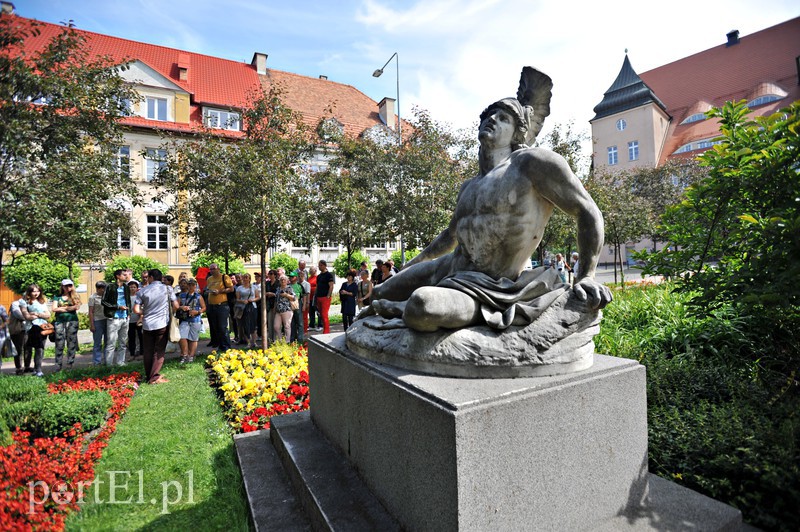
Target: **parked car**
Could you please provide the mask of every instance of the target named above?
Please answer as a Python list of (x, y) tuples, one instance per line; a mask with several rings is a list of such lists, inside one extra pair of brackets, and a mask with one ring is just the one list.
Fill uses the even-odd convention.
[(540, 266), (540, 262), (537, 260), (531, 260), (531, 268), (535, 268)]

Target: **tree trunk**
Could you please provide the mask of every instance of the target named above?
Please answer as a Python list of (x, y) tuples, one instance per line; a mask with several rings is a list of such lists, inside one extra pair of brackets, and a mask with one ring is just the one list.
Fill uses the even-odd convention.
[(261, 310), (259, 320), (261, 324), (262, 338), (262, 349), (266, 350), (268, 346), (267, 308), (267, 300), (265, 296), (266, 292), (267, 271), (266, 266), (267, 243), (265, 242), (260, 251), (260, 260), (261, 282), (260, 288), (261, 292)]

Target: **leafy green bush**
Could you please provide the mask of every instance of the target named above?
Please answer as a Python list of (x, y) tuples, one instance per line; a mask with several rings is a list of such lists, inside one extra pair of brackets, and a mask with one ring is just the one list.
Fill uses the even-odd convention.
[(12, 263), (3, 267), (3, 276), (5, 284), (17, 294), (23, 294), (29, 285), (34, 283), (39, 285), (45, 295), (49, 297), (58, 292), (60, 288), (62, 280), (66, 278), (76, 279), (80, 278), (81, 270), (78, 266), (73, 266), (71, 276), (67, 265), (54, 262), (42, 253), (29, 253), (15, 257)]
[[(405, 261), (407, 262), (419, 254), (422, 251), (414, 247), (414, 249), (405, 249)], [(395, 264), (399, 268), (403, 264), (401, 260), (402, 254), (400, 250), (395, 250), (397, 251), (392, 252), (391, 257)]]
[[(370, 258), (357, 250), (351, 254), (349, 263), (348, 264), (346, 252), (340, 255), (333, 261), (333, 270), (336, 276), (344, 280), (348, 271), (351, 269), (359, 270), (361, 262), (366, 261), (369, 265), (370, 261)], [(337, 288), (337, 294), (338, 292), (338, 286)]]
[(679, 289), (692, 292), (691, 303), (698, 313), (728, 304), (736, 306), (752, 316), (800, 305), (800, 263), (797, 259), (800, 254), (800, 202), (800, 180), (796, 174), (800, 158), (800, 102), (795, 102), (771, 116), (752, 117), (743, 99), (708, 111), (707, 117), (719, 119), (720, 142), (699, 157), (701, 164), (709, 169), (708, 177), (686, 190), (685, 200), (666, 212), (660, 229), (671, 246), (655, 253), (640, 255), (646, 262), (645, 272), (677, 276)]
[(225, 256), (220, 254), (199, 253), (191, 262), (191, 268), (192, 276), (196, 276), (197, 272), (200, 267), (207, 267), (211, 264), (214, 263), (218, 264), (223, 273), (245, 273), (244, 263), (240, 259), (230, 256), (228, 258), (228, 268), (227, 272), (225, 270)]
[(284, 268), (287, 273), (297, 269), (299, 262), (298, 260), (285, 253), (276, 253), (269, 258), (269, 269), (273, 269)]
[(686, 304), (693, 294), (673, 292), (674, 285), (615, 291), (615, 301), (605, 309), (600, 334), (595, 338), (598, 352), (640, 360), (647, 368), (649, 467), (652, 472), (742, 509), (746, 522), (769, 530), (791, 530), (795, 525), (795, 510), (800, 504), (800, 487), (796, 480), (800, 475), (800, 394), (797, 389), (797, 368), (792, 365), (792, 347), (797, 345), (800, 321), (795, 314), (786, 311), (780, 320), (764, 321), (739, 316), (731, 305), (722, 306), (701, 316), (687, 312)]
[(47, 383), (41, 378), (30, 376), (15, 377), (8, 376), (0, 377), (0, 404), (23, 402), (28, 401), (47, 394)]

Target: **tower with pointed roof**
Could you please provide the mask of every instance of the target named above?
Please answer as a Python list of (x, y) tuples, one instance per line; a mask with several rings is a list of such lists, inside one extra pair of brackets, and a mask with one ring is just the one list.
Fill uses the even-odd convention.
[(664, 104), (634, 70), (626, 52), (622, 66), (614, 82), (604, 94), (602, 101), (594, 108), (595, 116), (590, 122), (592, 127), (593, 151), (593, 164), (595, 168), (611, 167), (626, 169), (636, 166), (655, 166), (659, 158), (670, 117)]

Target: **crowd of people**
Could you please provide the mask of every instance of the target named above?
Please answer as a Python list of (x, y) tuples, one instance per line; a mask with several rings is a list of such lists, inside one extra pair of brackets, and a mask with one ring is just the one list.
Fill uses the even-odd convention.
[[(128, 360), (142, 359), (145, 365), (146, 381), (154, 384), (166, 382), (159, 372), (169, 348), (179, 349), (182, 363), (194, 362), (203, 323), (202, 316), (206, 313), (210, 332), (209, 346), (224, 351), (237, 344), (253, 348), (260, 346), (265, 333), (268, 344), (278, 341), (305, 343), (310, 330), (330, 333), (329, 313), (336, 279), (324, 259), (309, 268), (302, 259), (295, 270), (287, 272), (282, 268), (269, 269), (262, 298), (260, 274), (222, 274), (218, 264), (209, 265), (205, 289), (201, 291), (197, 280), (182, 271), (174, 288), (175, 278), (156, 269), (143, 271), (140, 281), (134, 278), (131, 269), (119, 269), (113, 272), (114, 282), (97, 281), (88, 302), (89, 327), (93, 336), (92, 363), (96, 365), (123, 365)], [(0, 305), (0, 348), (13, 358), (17, 376), (26, 373), (42, 376), (42, 359), (47, 335), (51, 333), (55, 346), (55, 362), (57, 369), (72, 368), (78, 349), (79, 310), (82, 303), (72, 280), (63, 279), (58, 294), (49, 302), (38, 285), (30, 285), (23, 296), (12, 303), (9, 311)], [(344, 329), (350, 328), (359, 310), (370, 304), (373, 288), (398, 272), (391, 260), (377, 260), (371, 273), (366, 262), (348, 272), (339, 290)], [(261, 310), (266, 305), (266, 331), (262, 331)], [(174, 320), (175, 332), (170, 330)]]

